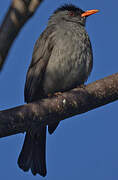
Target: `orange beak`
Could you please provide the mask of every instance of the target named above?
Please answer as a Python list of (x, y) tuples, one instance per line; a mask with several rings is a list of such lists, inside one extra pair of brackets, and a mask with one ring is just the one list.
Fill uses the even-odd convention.
[(94, 10), (89, 10), (81, 14), (81, 17), (84, 17), (89, 16), (98, 12), (100, 11), (96, 9)]

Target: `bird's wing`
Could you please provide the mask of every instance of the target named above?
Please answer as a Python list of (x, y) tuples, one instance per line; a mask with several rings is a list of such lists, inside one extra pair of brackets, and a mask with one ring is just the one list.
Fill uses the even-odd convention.
[(40, 98), (41, 98), (42, 94), (41, 96), (43, 90), (42, 89), (42, 83), (46, 67), (48, 63), (48, 61), (50, 57), (54, 44), (53, 39), (54, 31), (54, 27), (47, 27), (45, 31), (42, 33), (40, 37), (37, 41), (35, 45), (33, 53), (32, 60), (27, 73), (25, 87), (24, 94), (26, 103), (27, 102), (31, 102)]

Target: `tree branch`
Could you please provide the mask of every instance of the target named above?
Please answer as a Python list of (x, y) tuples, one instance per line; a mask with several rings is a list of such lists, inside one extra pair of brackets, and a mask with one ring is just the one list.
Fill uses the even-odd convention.
[(91, 110), (117, 100), (118, 100), (118, 73), (113, 75), (112, 75), (100, 80), (94, 82), (84, 87), (79, 87), (74, 89), (67, 92), (65, 92), (58, 96), (54, 96), (54, 97), (41, 100), (33, 103), (25, 104), (25, 105), (6, 110), (0, 112), (0, 137), (3, 137), (26, 131), (29, 128), (34, 126), (36, 129), (42, 123), (47, 125), (56, 121), (64, 120), (66, 118), (79, 114), (84, 113)]
[(0, 70), (2, 70), (2, 68), (5, 62), (5, 60), (8, 54), (8, 52), (10, 48), (16, 37), (25, 23), (31, 18), (40, 4), (43, 0), (13, 0), (11, 6), (10, 6), (8, 11), (6, 15), (0, 28)]

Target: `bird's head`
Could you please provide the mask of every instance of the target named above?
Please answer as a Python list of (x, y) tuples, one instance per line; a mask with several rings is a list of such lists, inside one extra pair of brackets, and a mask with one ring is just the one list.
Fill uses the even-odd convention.
[(89, 16), (98, 12), (98, 10), (92, 10), (84, 11), (81, 9), (71, 4), (66, 4), (62, 6), (56, 10), (50, 18), (50, 21), (52, 21), (56, 23), (63, 22), (61, 23), (68, 22), (74, 22), (79, 23), (84, 26), (86, 21), (86, 18)]

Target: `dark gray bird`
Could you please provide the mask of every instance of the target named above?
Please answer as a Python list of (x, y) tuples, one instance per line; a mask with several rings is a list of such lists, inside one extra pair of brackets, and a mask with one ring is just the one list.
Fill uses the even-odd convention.
[[(70, 5), (65, 5), (57, 9), (50, 18), (47, 27), (41, 35), (37, 41), (35, 45), (31, 63), (28, 70), (26, 79), (25, 90), (25, 101), (28, 103), (47, 97), (49, 93), (53, 94), (56, 92), (61, 92), (66, 91), (84, 83), (87, 79), (92, 69), (93, 61), (91, 44), (87, 33), (85, 27), (86, 17), (99, 11), (97, 10), (90, 10), (85, 12), (79, 8), (73, 5), (69, 4)], [(18, 163), (19, 167), (26, 171), (30, 169), (34, 175), (39, 174), (45, 177), (46, 173), (46, 160), (45, 156), (46, 136), (46, 126), (42, 125), (39, 127), (33, 127), (28, 131), (26, 133), (25, 139), (22, 150), (19, 156)], [(53, 125), (48, 126), (48, 130), (51, 135), (58, 125), (58, 123), (54, 123)]]

